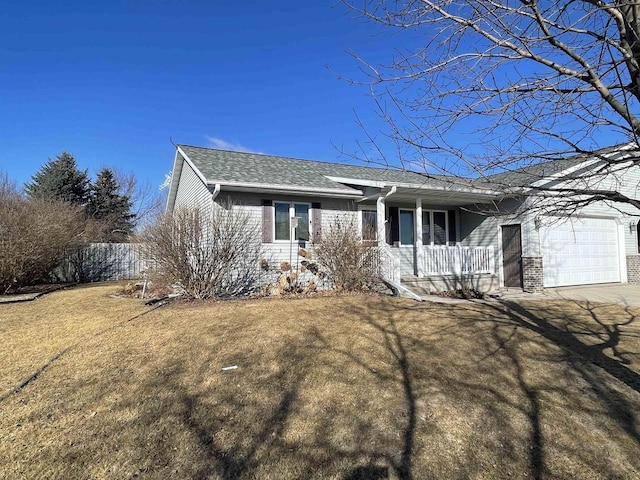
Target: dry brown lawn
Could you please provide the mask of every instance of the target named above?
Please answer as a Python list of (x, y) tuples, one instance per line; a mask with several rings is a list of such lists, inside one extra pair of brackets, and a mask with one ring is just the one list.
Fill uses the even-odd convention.
[[(0, 478), (306, 479), (579, 478), (640, 479), (640, 309), (560, 301), (519, 304), (469, 303), (457, 305), (422, 304), (402, 299), (364, 296), (169, 305), (127, 322), (148, 308), (136, 300), (109, 297), (114, 286), (97, 286), (55, 292), (35, 302), (0, 306)], [(45, 365), (38, 376), (17, 392), (12, 389)]]

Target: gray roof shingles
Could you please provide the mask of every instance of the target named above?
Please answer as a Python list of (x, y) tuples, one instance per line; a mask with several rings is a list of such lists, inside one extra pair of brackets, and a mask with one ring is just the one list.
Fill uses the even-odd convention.
[(221, 183), (230, 182), (306, 188), (321, 188), (348, 191), (355, 193), (359, 191), (325, 177), (330, 176), (399, 184), (409, 184), (417, 186), (432, 186), (440, 188), (452, 185), (450, 180), (429, 177), (410, 171), (358, 166), (317, 161), (304, 160), (275, 156), (213, 149), (183, 145), (178, 145), (209, 182)]
[(474, 184), (479, 187), (482, 186), (492, 186), (498, 188), (506, 186), (515, 187), (527, 187), (531, 186), (536, 182), (557, 174), (559, 174), (572, 167), (579, 165), (587, 160), (618, 153), (622, 156), (625, 156), (622, 152), (627, 145), (624, 144), (599, 149), (591, 154), (581, 154), (530, 165), (512, 170), (475, 179)]

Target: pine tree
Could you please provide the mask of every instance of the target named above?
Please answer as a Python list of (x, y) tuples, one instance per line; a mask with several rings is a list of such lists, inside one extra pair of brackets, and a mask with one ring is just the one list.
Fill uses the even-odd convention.
[(88, 200), (90, 191), (89, 187), (90, 183), (86, 171), (79, 170), (74, 157), (66, 151), (64, 151), (53, 160), (49, 159), (36, 174), (32, 176), (32, 182), (25, 185), (25, 190), (28, 196), (33, 199), (48, 200), (59, 200), (78, 205), (86, 205)]
[(113, 242), (124, 241), (128, 235), (132, 232), (135, 225), (135, 215), (131, 213), (132, 203), (129, 196), (121, 194), (121, 187), (118, 183), (113, 172), (107, 168), (103, 168), (98, 174), (95, 182), (91, 188), (91, 192), (86, 209), (88, 217), (92, 218), (104, 224), (106, 228), (105, 240)]

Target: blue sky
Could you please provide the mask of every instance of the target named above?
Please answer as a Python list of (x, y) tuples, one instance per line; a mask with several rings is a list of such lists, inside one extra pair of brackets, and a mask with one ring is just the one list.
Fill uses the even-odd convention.
[(347, 161), (332, 144), (352, 150), (363, 135), (355, 121), (354, 111), (375, 126), (373, 106), (364, 87), (347, 84), (329, 70), (353, 77), (358, 64), (347, 52), (351, 50), (378, 59), (390, 56), (390, 44), (377, 27), (351, 18), (345, 8), (331, 1), (256, 1), (234, 2), (184, 0), (117, 0), (106, 2), (4, 0), (0, 28), (0, 168), (21, 185), (49, 159), (66, 150), (74, 154), (80, 166), (94, 174), (103, 165), (134, 172), (140, 180), (159, 185), (172, 166), (174, 148), (169, 141), (202, 146), (237, 148), (271, 154), (332, 161)]

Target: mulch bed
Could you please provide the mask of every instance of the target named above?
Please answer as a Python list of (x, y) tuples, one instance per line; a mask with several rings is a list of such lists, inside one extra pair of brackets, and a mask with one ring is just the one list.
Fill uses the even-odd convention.
[(462, 299), (485, 299), (485, 294), (477, 290), (471, 289), (457, 289), (437, 293), (438, 296), (451, 298)]

